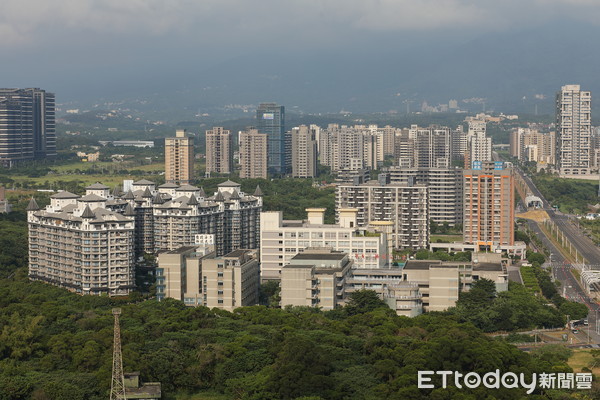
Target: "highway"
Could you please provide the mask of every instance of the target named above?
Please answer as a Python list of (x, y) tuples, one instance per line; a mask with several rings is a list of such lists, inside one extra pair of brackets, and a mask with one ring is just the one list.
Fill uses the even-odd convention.
[[(591, 300), (570, 271), (573, 267), (558, 249), (540, 229), (536, 222), (528, 220), (529, 227), (551, 253), (550, 261), (544, 265), (550, 268), (555, 279), (561, 282), (560, 294), (569, 300), (583, 303), (589, 308), (588, 321), (588, 326), (578, 326), (579, 334), (572, 335), (581, 343), (600, 343), (600, 326), (598, 320), (600, 316), (600, 306), (595, 301)], [(520, 168), (515, 168), (522, 177), (529, 188), (529, 191), (542, 200), (543, 208), (559, 228), (590, 264), (600, 264), (600, 251), (597, 246), (578, 229), (567, 216), (555, 212), (547, 201), (535, 186), (530, 178), (524, 175)]]
[(546, 211), (550, 218), (564, 234), (581, 255), (587, 260), (587, 264), (596, 265), (600, 265), (600, 249), (575, 225), (573, 218), (555, 211), (537, 188), (529, 176), (525, 175), (520, 168), (515, 167), (516, 172), (522, 177), (530, 192), (542, 200), (543, 210)]

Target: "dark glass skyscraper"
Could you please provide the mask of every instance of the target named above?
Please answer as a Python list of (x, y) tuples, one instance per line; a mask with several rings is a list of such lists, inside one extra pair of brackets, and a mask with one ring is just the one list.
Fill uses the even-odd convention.
[(286, 151), (285, 118), (285, 111), (284, 106), (280, 106), (275, 103), (261, 103), (257, 110), (257, 123), (258, 131), (267, 135), (268, 160), (267, 165), (269, 174), (284, 174), (288, 172), (290, 163), (288, 159), (289, 155)]
[(11, 166), (20, 161), (50, 157), (56, 156), (55, 109), (55, 98), (53, 94), (37, 88), (29, 88), (27, 89), (0, 89), (0, 163)]

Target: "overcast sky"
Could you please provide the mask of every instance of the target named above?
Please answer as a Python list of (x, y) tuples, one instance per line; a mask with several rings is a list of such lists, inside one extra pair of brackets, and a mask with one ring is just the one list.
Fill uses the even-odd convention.
[(175, 73), (184, 64), (199, 71), (226, 59), (256, 51), (304, 51), (308, 49), (351, 48), (355, 46), (377, 52), (378, 47), (395, 43), (434, 40), (466, 40), (482, 34), (511, 31), (548, 23), (564, 18), (572, 22), (595, 23), (600, 20), (599, 0), (45, 0), (1, 0), (0, 5), (0, 49), (3, 55), (1, 65), (4, 86), (48, 86), (57, 91), (95, 76), (104, 77), (134, 74), (137, 69), (150, 78)]

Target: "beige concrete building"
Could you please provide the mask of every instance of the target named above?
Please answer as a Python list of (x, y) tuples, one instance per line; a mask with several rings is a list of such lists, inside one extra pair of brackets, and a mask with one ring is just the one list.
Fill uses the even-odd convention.
[(262, 212), (260, 220), (260, 246), (261, 280), (281, 279), (282, 267), (289, 262), (296, 254), (317, 248), (341, 251), (349, 255), (353, 260), (356, 268), (376, 268), (386, 266), (391, 262), (392, 256), (391, 227), (389, 222), (378, 222), (364, 228), (358, 228), (356, 221), (357, 210), (353, 209), (338, 210), (339, 224), (324, 224), (324, 217), (325, 209), (321, 208), (307, 209), (308, 220), (283, 220), (283, 212)]
[(561, 175), (590, 175), (591, 159), (591, 91), (581, 91), (580, 85), (565, 85), (556, 96), (556, 125), (557, 147), (556, 154), (558, 167)]
[(255, 251), (240, 249), (218, 258), (204, 260), (202, 270), (202, 288), (204, 296), (204, 305), (211, 308), (216, 307), (231, 311), (238, 307), (254, 305), (258, 304), (259, 299), (260, 269)]
[(221, 127), (213, 127), (212, 129), (206, 131), (206, 175), (210, 176), (211, 173), (224, 174), (229, 174), (233, 172), (233, 155), (232, 136), (229, 130), (225, 130)]
[(268, 135), (261, 133), (256, 129), (250, 129), (239, 133), (239, 154), (241, 170), (240, 171), (240, 178), (267, 178), (267, 143)]
[(408, 185), (400, 183), (390, 183), (389, 175), (380, 174), (378, 182), (374, 180), (358, 185), (339, 184), (336, 189), (336, 218), (339, 222), (339, 209), (354, 208), (358, 210), (357, 217), (357, 226), (366, 227), (376, 221), (388, 221), (392, 223), (392, 235), (394, 248), (412, 248), (416, 249), (426, 247), (429, 240), (429, 222), (428, 187), (421, 185)]
[(330, 250), (310, 250), (296, 255), (291, 259), (289, 264), (282, 268), (281, 281), (281, 306), (307, 306), (318, 307), (324, 310), (331, 310), (345, 303), (345, 280), (349, 275), (353, 262), (346, 253)]
[(474, 282), (484, 278), (494, 281), (498, 292), (508, 290), (508, 274), (498, 254), (492, 254), (488, 259), (482, 255), (480, 261), (466, 262), (445, 262), (437, 260), (411, 260), (403, 265), (390, 267), (367, 269), (355, 268), (350, 257), (343, 253), (329, 250), (325, 251), (307, 251), (294, 256), (282, 269), (281, 288), (281, 305), (314, 306), (331, 309), (344, 304), (352, 293), (361, 290), (374, 290), (397, 314), (412, 317), (428, 311), (444, 311), (456, 304), (460, 290), (468, 291)]
[(482, 163), (474, 163), (474, 169), (464, 171), (464, 214), (463, 239), (466, 244), (476, 244), (479, 250), (483, 251), (488, 250), (498, 245), (514, 246), (514, 181), (512, 169), (505, 169), (503, 162), (484, 162)]
[(212, 246), (184, 246), (175, 250), (163, 252), (158, 255), (157, 282), (157, 298), (159, 301), (167, 298), (172, 298), (182, 301), (188, 306), (196, 306), (204, 304), (204, 299), (201, 282), (202, 278), (202, 267), (204, 260), (215, 256), (214, 245)]
[(168, 183), (190, 184), (194, 178), (194, 149), (193, 138), (188, 137), (184, 129), (177, 129), (175, 137), (165, 138), (165, 178)]
[(512, 156), (522, 161), (532, 161), (542, 165), (554, 165), (556, 161), (556, 137), (554, 132), (541, 132), (535, 129), (527, 128), (517, 128), (511, 132), (510, 149)]
[(317, 176), (317, 145), (316, 134), (317, 130), (302, 124), (300, 127), (296, 127), (291, 130), (291, 150), (292, 176), (302, 178), (311, 178)]
[(255, 252), (251, 250), (236, 250), (224, 256), (215, 258), (214, 246), (186, 246), (175, 250), (162, 253), (158, 256), (157, 281), (157, 297), (159, 301), (165, 298), (172, 298), (183, 301), (187, 306), (204, 306), (232, 311), (238, 307), (254, 305), (258, 303), (258, 295), (260, 279), (259, 267)]

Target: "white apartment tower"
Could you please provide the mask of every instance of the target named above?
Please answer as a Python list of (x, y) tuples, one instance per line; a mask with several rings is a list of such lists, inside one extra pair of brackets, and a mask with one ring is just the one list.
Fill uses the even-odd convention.
[(558, 166), (561, 175), (586, 175), (590, 173), (591, 149), (591, 91), (581, 91), (580, 85), (567, 85), (562, 87), (560, 92), (556, 94), (556, 114), (557, 158)]

